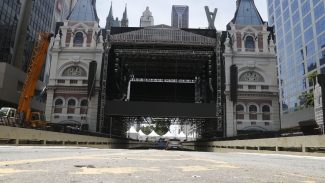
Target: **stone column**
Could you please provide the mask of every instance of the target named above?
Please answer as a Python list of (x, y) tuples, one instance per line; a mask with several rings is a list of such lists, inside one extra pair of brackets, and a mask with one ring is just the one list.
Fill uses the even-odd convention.
[(95, 91), (95, 94), (92, 98), (91, 96), (91, 100), (89, 100), (88, 110), (87, 117), (88, 122), (89, 126), (89, 131), (94, 132), (96, 132), (97, 122), (98, 107), (99, 91), (97, 91), (99, 90)]
[(70, 41), (69, 46), (69, 48), (72, 48), (73, 47), (74, 35), (74, 30), (72, 30), (71, 33)]
[(276, 130), (280, 130), (281, 126), (280, 115), (279, 107), (280, 108), (279, 104), (278, 97), (273, 97), (272, 102), (272, 106), (271, 117), (270, 115), (272, 122), (273, 120), (273, 129)]
[(58, 56), (58, 51), (54, 49), (52, 51), (52, 61), (50, 69), (49, 77), (49, 81), (48, 85), (50, 86), (54, 86), (56, 83), (58, 69), (57, 68), (58, 60), (59, 54)]
[(259, 53), (259, 49), (258, 40), (259, 42), (258, 34), (255, 33), (255, 38), (254, 36), (255, 40), (255, 52), (258, 53)]
[(226, 128), (226, 137), (232, 137), (237, 135), (236, 124), (235, 125), (234, 114), (234, 108), (233, 103), (234, 102), (230, 101), (230, 97), (228, 94), (226, 97)]
[(45, 111), (46, 121), (50, 121), (49, 122), (53, 119), (51, 119), (53, 113), (53, 109), (52, 105), (53, 107), (54, 94), (54, 90), (52, 89), (48, 89), (47, 94), (46, 106)]

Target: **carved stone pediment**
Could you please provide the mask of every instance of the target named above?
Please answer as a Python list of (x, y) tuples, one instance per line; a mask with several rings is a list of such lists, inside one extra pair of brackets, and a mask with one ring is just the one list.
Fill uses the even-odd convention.
[(239, 81), (242, 82), (264, 82), (264, 80), (263, 76), (258, 73), (254, 71), (248, 71), (244, 73), (239, 77)]

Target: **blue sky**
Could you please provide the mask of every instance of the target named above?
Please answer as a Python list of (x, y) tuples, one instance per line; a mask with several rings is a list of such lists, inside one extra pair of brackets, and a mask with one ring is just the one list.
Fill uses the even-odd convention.
[[(171, 9), (172, 5), (188, 5), (189, 7), (190, 19), (189, 23), (191, 28), (204, 28), (208, 26), (208, 22), (205, 13), (204, 6), (209, 6), (211, 12), (214, 8), (218, 8), (218, 11), (215, 23), (216, 28), (219, 30), (225, 30), (227, 25), (233, 17), (236, 9), (236, 0), (97, 0), (97, 9), (98, 15), (100, 19), (100, 26), (104, 27), (106, 22), (106, 18), (109, 12), (111, 1), (113, 2), (113, 13), (114, 17), (121, 19), (126, 4), (127, 4), (129, 23), (129, 27), (138, 27), (141, 15), (148, 5), (154, 17), (155, 25), (162, 24), (171, 25)], [(255, 0), (255, 3), (264, 21), (267, 21), (267, 9), (266, 0)]]

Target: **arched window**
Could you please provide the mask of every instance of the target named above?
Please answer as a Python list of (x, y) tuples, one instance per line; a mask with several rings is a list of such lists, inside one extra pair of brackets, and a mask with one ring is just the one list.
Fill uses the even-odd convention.
[(62, 113), (63, 101), (63, 100), (59, 98), (60, 99), (56, 99), (54, 103), (54, 113)]
[(262, 112), (268, 112), (269, 114), (270, 111), (270, 107), (266, 105), (265, 104), (262, 108)]
[(236, 106), (236, 119), (244, 119), (244, 114), (245, 110), (243, 105), (239, 104), (237, 105)]
[(88, 102), (89, 101), (85, 99), (81, 101), (80, 106), (80, 114), (87, 114)]
[(61, 106), (62, 108), (63, 104), (63, 100), (62, 99), (59, 99), (55, 100), (55, 106)]
[(77, 32), (74, 37), (73, 44), (73, 46), (77, 47), (81, 47), (83, 44), (84, 40), (83, 33), (81, 32)]
[(249, 108), (249, 119), (253, 120), (257, 120), (257, 106), (253, 105), (250, 105)]
[(80, 106), (83, 107), (87, 107), (88, 105), (88, 100), (82, 100)]
[(69, 99), (68, 102), (68, 106), (67, 113), (70, 114), (74, 114), (75, 113), (76, 101), (75, 99)]
[(246, 49), (254, 51), (255, 47), (255, 41), (253, 37), (251, 36), (247, 36), (245, 40), (245, 47)]
[(270, 120), (270, 107), (268, 105), (264, 105), (262, 108), (262, 120)]
[(77, 102), (73, 99), (70, 99), (68, 102), (68, 106), (75, 107), (76, 103)]

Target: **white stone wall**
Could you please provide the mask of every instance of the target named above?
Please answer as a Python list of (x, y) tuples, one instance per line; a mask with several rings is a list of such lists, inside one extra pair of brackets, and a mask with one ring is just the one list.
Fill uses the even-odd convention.
[[(279, 107), (276, 57), (274, 50), (274, 44), (272, 39), (269, 44), (267, 40), (270, 33), (266, 31), (267, 25), (253, 26), (238, 26), (230, 23), (231, 30), (228, 31), (229, 36), (225, 43), (226, 48), (224, 54), (225, 60), (226, 90), (225, 88), (226, 100), (226, 133), (228, 137), (236, 136), (238, 130), (250, 130), (275, 131), (280, 129)], [(237, 102), (235, 105), (230, 99), (230, 68), (234, 63), (238, 68), (238, 93)], [(248, 72), (255, 72), (265, 80), (254, 80), (259, 77), (251, 77), (252, 80), (248, 79), (244, 81), (239, 81), (239, 76)], [(245, 108), (244, 119), (236, 119), (236, 104), (243, 104)], [(245, 37), (250, 36), (255, 37), (255, 49), (245, 49)], [(263, 120), (262, 115), (262, 107), (267, 104), (270, 108), (270, 120)], [(249, 106), (255, 104), (258, 110), (256, 114), (257, 118), (254, 120), (249, 117)], [(241, 47), (238, 47), (237, 41), (240, 40), (236, 37), (240, 34)], [(259, 41), (261, 42), (263, 48), (258, 48)], [(263, 44), (258, 35), (262, 35)]]
[[(101, 67), (103, 48), (103, 44), (102, 35), (98, 39), (94, 39), (96, 35), (100, 34), (100, 29), (97, 22), (76, 22), (66, 21), (61, 28), (62, 36), (56, 35), (51, 51), (52, 59), (48, 88), (48, 92), (46, 108), (46, 112), (47, 120), (58, 123), (67, 120), (73, 120), (88, 124), (90, 131), (96, 131), (97, 123), (99, 93), (100, 83)], [(97, 61), (97, 69), (95, 79), (95, 85), (94, 87), (95, 95), (89, 98), (87, 93), (88, 83), (89, 66), (92, 61)], [(62, 107), (62, 112), (54, 113), (54, 100), (61, 97), (64, 101), (64, 105)], [(73, 35), (75, 36), (79, 32), (83, 32), (83, 44), (77, 45), (73, 43), (74, 39)], [(81, 108), (80, 104), (82, 100), (88, 100), (87, 114), (81, 114)], [(69, 99), (75, 100), (76, 104), (74, 108), (74, 113), (69, 113), (67, 108)], [(69, 36), (72, 35), (69, 42)]]
[(322, 109), (323, 111), (322, 100), (322, 90), (319, 84), (317, 83), (314, 90), (314, 103), (315, 119), (317, 124), (321, 126), (324, 125), (323, 122), (323, 113)]

